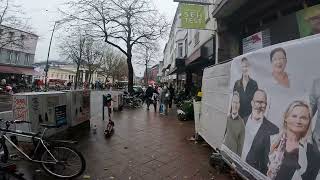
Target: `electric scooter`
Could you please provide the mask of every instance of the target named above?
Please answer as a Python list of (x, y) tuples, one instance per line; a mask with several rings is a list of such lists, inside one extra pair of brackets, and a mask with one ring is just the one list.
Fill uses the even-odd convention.
[(110, 94), (108, 94), (107, 97), (106, 101), (107, 103), (108, 111), (108, 115), (109, 121), (107, 125), (105, 131), (104, 129), (104, 134), (106, 137), (110, 137), (113, 134), (114, 130), (114, 123), (111, 119), (111, 102), (113, 101)]

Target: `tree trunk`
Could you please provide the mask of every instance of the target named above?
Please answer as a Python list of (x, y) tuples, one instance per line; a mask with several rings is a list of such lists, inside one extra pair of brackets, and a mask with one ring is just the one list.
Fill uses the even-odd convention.
[(88, 83), (90, 86), (92, 77), (93, 72), (90, 67), (89, 69), (88, 73), (89, 72), (88, 79)]
[(80, 63), (78, 63), (77, 66), (76, 73), (75, 82), (74, 89), (77, 89), (78, 85), (79, 75)]
[(132, 56), (131, 54), (128, 56), (127, 57), (128, 73), (128, 90), (130, 93), (133, 92), (133, 72), (134, 74), (132, 63)]

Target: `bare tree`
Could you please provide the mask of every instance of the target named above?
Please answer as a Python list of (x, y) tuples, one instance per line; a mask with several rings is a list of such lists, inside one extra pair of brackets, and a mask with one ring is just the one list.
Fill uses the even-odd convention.
[(140, 46), (139, 50), (136, 53), (138, 58), (133, 61), (138, 65), (143, 66), (145, 66), (145, 71), (144, 75), (145, 85), (147, 86), (150, 79), (149, 68), (156, 64), (159, 60), (158, 58), (160, 57), (159, 53), (159, 49), (157, 43), (151, 43), (151, 44)]
[(76, 75), (75, 80), (74, 87), (76, 90), (79, 84), (80, 74), (80, 72), (79, 71), (81, 66), (84, 62), (84, 57), (86, 41), (86, 35), (81, 30), (77, 30), (77, 31), (71, 33), (66, 37), (64, 37), (64, 39), (61, 43), (60, 50), (61, 48), (61, 54), (67, 58), (69, 60), (70, 60), (76, 64)]
[(105, 46), (98, 42), (96, 42), (90, 37), (86, 36), (86, 41), (84, 47), (84, 58), (83, 67), (88, 69), (88, 75), (86, 81), (87, 82), (90, 84), (91, 82), (93, 73), (97, 71), (105, 62), (103, 58)]
[(108, 49), (104, 54), (103, 59), (104, 62), (102, 68), (101, 66), (101, 71), (100, 73), (106, 78), (106, 82), (111, 76), (113, 81), (114, 83), (115, 81), (116, 80), (123, 80), (123, 77), (127, 77), (128, 73), (126, 66), (126, 61), (125, 57), (118, 52), (112, 49)]
[(20, 29), (24, 31), (28, 31), (31, 33), (30, 29), (31, 29), (26, 18), (25, 19), (25, 15), (21, 9), (18, 5), (14, 4), (12, 0), (0, 0), (0, 48), (3, 48), (7, 46), (23, 47), (23, 43), (25, 39), (29, 37), (24, 34), (28, 34), (26, 33), (17, 33), (16, 34), (15, 29)]
[(161, 37), (167, 30), (169, 26), (164, 17), (160, 15), (158, 11), (151, 5), (150, 0), (71, 0), (66, 6), (67, 10), (60, 10), (66, 15), (66, 19), (72, 20), (73, 19), (81, 22), (80, 26), (87, 25), (91, 25), (91, 34), (116, 48), (122, 52), (126, 57), (128, 72), (128, 85), (129, 91), (133, 91), (133, 75), (134, 73), (132, 63), (133, 52), (136, 45), (147, 44), (152, 41), (154, 41)]

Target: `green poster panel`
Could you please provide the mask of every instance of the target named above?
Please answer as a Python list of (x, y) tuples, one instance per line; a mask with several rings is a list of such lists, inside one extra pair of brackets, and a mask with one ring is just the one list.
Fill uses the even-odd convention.
[(205, 29), (206, 25), (205, 20), (205, 15), (204, 6), (198, 5), (186, 4), (182, 4), (181, 9), (181, 28), (188, 29)]
[(303, 37), (320, 33), (320, 5), (316, 5), (299, 11), (296, 14), (298, 25), (299, 27), (300, 37)]

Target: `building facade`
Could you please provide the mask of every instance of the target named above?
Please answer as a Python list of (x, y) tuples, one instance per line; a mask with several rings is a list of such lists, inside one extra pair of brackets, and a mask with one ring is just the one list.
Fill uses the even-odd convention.
[(204, 5), (205, 17), (205, 28), (200, 30), (194, 29), (185, 29), (181, 28), (181, 18), (180, 20), (181, 12), (181, 4), (179, 4), (177, 8), (175, 16), (172, 25), (168, 41), (165, 47), (163, 52), (164, 56), (164, 64), (162, 70), (162, 81), (170, 83), (175, 83), (178, 89), (186, 88), (186, 90), (197, 89), (201, 89), (201, 82), (203, 70), (206, 67), (215, 63), (215, 37), (216, 23), (214, 18), (210, 15), (213, 9), (213, 5)]
[(33, 66), (38, 37), (37, 35), (20, 30), (5, 26), (0, 25), (0, 79), (5, 79), (7, 84), (10, 84), (16, 86), (20, 84), (25, 87), (32, 82), (32, 76), (36, 75), (36, 73)]
[(0, 43), (0, 64), (14, 65), (30, 67), (34, 62), (35, 52), (37, 44), (38, 39), (37, 35), (16, 29), (1, 25), (0, 28), (0, 36), (1, 34)]
[[(188, 90), (193, 89), (191, 88), (200, 90), (201, 86), (203, 69), (209, 66), (229, 61), (235, 57), (255, 50), (260, 48), (287, 41), (300, 38), (320, 32), (320, 24), (315, 22), (317, 17), (320, 17), (320, 2), (315, 0), (298, 0), (294, 1), (286, 0), (281, 1), (271, 0), (262, 2), (253, 0), (239, 0), (235, 1), (229, 0), (211, 0), (212, 5), (204, 5), (206, 17), (206, 25), (204, 29), (181, 29), (180, 10), (181, 4), (178, 5), (171, 29), (169, 38), (163, 51), (164, 58), (161, 77), (162, 81), (170, 83), (175, 82), (178, 87), (184, 87)], [(308, 24), (315, 27), (306, 27)]]
[[(261, 2), (252, 0), (240, 0), (236, 1), (226, 0), (214, 0), (215, 5), (211, 15), (217, 19), (219, 40), (218, 44), (218, 51), (219, 62), (227, 61), (239, 55), (243, 54), (268, 46), (279, 43), (304, 37), (315, 33), (317, 32), (312, 32), (312, 27), (306, 28), (310, 22), (311, 16), (315, 18), (320, 16), (320, 2), (315, 0), (298, 0), (294, 1), (286, 0), (281, 1), (271, 0)], [(320, 31), (320, 27), (316, 28)], [(305, 30), (310, 28), (310, 31)]]

